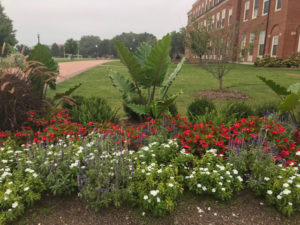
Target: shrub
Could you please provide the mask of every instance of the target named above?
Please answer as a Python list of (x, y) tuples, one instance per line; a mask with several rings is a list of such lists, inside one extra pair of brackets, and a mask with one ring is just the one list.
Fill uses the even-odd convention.
[(243, 102), (235, 102), (231, 103), (227, 104), (228, 105), (224, 107), (223, 112), (224, 113), (226, 117), (232, 118), (233, 117), (237, 119), (243, 118), (247, 118), (252, 115), (254, 114), (253, 111), (250, 106)]
[(262, 58), (257, 58), (254, 64), (255, 66), (260, 67), (299, 67), (300, 63), (300, 57), (299, 55), (295, 55), (291, 56), (286, 59), (283, 59), (279, 57), (272, 57), (268, 55), (267, 55)]
[(227, 126), (230, 126), (236, 122), (236, 118), (233, 116), (229, 116), (225, 114), (222, 110), (212, 110), (211, 112), (207, 112), (203, 115), (195, 116), (193, 122), (197, 124), (204, 124), (210, 122), (211, 124), (219, 126), (223, 124)]
[(39, 74), (32, 73), (29, 78), (30, 78), (33, 88), (37, 95), (41, 97), (45, 97), (45, 84), (47, 84), (51, 89), (55, 89), (56, 85), (56, 80), (57, 74), (59, 70), (57, 63), (52, 59), (52, 56), (50, 50), (45, 46), (41, 44), (37, 44), (34, 48), (30, 53), (28, 57), (29, 62), (30, 61), (36, 61), (41, 63), (44, 67), (42, 70), (43, 72), (47, 72), (47, 76), (39, 76)]
[(204, 98), (200, 99), (196, 98), (188, 107), (187, 113), (188, 115), (189, 120), (194, 122), (195, 118), (195, 117), (205, 115), (205, 114), (210, 112), (214, 110), (215, 110), (215, 106), (213, 102), (210, 100)]
[(266, 117), (270, 114), (275, 113), (279, 111), (279, 104), (275, 102), (268, 102), (264, 103), (256, 107), (255, 111), (255, 115), (262, 117)]
[(299, 67), (300, 63), (300, 55), (299, 53), (295, 55), (293, 55), (284, 60), (283, 63), (288, 67)]
[(76, 103), (75, 105), (65, 104), (65, 107), (69, 109), (69, 113), (71, 117), (73, 117), (74, 121), (84, 124), (86, 124), (92, 121), (97, 122), (104, 122), (109, 121), (114, 122), (118, 122), (119, 118), (117, 114), (118, 110), (112, 110), (111, 108), (104, 99), (97, 97), (92, 97), (88, 98), (80, 96), (76, 96), (74, 97), (73, 97)]

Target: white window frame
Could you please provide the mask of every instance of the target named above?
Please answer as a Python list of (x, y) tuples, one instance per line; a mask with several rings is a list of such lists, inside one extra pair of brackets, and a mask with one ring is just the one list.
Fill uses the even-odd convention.
[(247, 42), (246, 37), (246, 35), (244, 35), (246, 34), (242, 35), (241, 44), (241, 49), (240, 56), (244, 58), (246, 57), (246, 53), (245, 55), (241, 54), (244, 53), (241, 51), (245, 50), (246, 46), (246, 40)]
[[(233, 10), (231, 7), (228, 12), (228, 24), (231, 25), (232, 23), (232, 14)], [(230, 22), (230, 18), (231, 16), (231, 20)]]
[(212, 18), (212, 24), (211, 24), (214, 29), (215, 27), (215, 15), (213, 15)]
[(257, 0), (253, 0), (253, 8), (252, 15), (252, 19), (256, 19), (258, 17), (259, 7), (259, 0), (258, 1), (258, 6), (256, 10), (255, 9), (255, 1)]
[(216, 18), (216, 27), (217, 29), (221, 27), (218, 26), (218, 24), (220, 21), (220, 12), (218, 12)]
[[(271, 56), (274, 57), (275, 56), (276, 58), (278, 51), (279, 37), (280, 36), (276, 35), (274, 37), (273, 35), (272, 42)], [(274, 51), (275, 38), (277, 38), (277, 43), (276, 56), (273, 51), (273, 49)]]
[(250, 33), (249, 37), (249, 46), (251, 47), (250, 45), (252, 45), (252, 53), (251, 54), (251, 50), (249, 47), (248, 56), (248, 61), (252, 61), (253, 59), (253, 53), (255, 40), (256, 36), (255, 33)]
[[(244, 19), (243, 17), (244, 21), (248, 21), (250, 9), (250, 0), (249, 0), (245, 2), (244, 13)], [(248, 14), (246, 19), (245, 16), (246, 18), (246, 13), (248, 9)]]
[[(223, 9), (222, 12), (221, 24), (221, 28), (224, 28), (225, 26), (226, 10), (227, 9)], [(224, 20), (224, 24), (223, 22)]]
[[(264, 0), (263, 1), (262, 14), (263, 16), (268, 14), (268, 12), (264, 13), (265, 7), (265, 2), (269, 1), (267, 2), (269, 2), (269, 9), (270, 7), (270, 0)], [(268, 9), (268, 11), (269, 11), (269, 10)]]
[(264, 56), (262, 55), (264, 54), (260, 55), (260, 45), (263, 44), (265, 49), (265, 46), (266, 48), (265, 43), (266, 31), (261, 31), (259, 36), (258, 49), (257, 55), (260, 56)]
[(279, 0), (276, 0), (275, 11), (275, 12), (280, 11), (281, 11), (282, 5), (282, 0), (281, 1), (281, 8), (277, 9), (278, 3)]

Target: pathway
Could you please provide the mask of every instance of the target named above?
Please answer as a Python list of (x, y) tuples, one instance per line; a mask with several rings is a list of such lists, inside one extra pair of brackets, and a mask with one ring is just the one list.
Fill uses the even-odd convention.
[(58, 63), (59, 65), (59, 71), (60, 71), (59, 75), (57, 79), (57, 83), (60, 83), (85, 71), (92, 68), (103, 64), (109, 62), (114, 61), (112, 60), (90, 60), (86, 61), (80, 61), (68, 62), (64, 62)]

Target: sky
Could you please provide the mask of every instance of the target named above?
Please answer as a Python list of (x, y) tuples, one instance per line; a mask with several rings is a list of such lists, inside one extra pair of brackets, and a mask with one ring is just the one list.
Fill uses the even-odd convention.
[(131, 32), (140, 33), (147, 32), (153, 34), (159, 38), (168, 33), (186, 26), (187, 22), (187, 14), (195, 0), (0, 0), (5, 9), (5, 13), (13, 22), (14, 29), (16, 30), (16, 37), (20, 44), (31, 46), (37, 44), (37, 34), (40, 33), (41, 43), (50, 45), (55, 42), (62, 45), (67, 39), (72, 38), (79, 40), (82, 35), (94, 35), (98, 36), (102, 39), (110, 39), (123, 32)]

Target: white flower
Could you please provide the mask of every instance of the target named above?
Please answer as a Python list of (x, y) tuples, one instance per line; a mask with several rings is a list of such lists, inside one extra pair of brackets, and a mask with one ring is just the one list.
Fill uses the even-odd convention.
[(201, 184), (197, 184), (197, 188), (201, 188), (203, 186)]
[(36, 178), (38, 175), (35, 173), (33, 173), (33, 177)]
[(159, 192), (159, 190), (151, 190), (150, 193), (152, 195), (155, 197)]
[(300, 184), (297, 184), (296, 187), (299, 188), (300, 188)]
[(203, 191), (206, 191), (208, 189), (204, 186), (202, 187)]
[(289, 185), (288, 183), (284, 183), (283, 186), (284, 187), (286, 188), (290, 186)]
[(225, 188), (221, 188), (222, 192), (223, 191), (227, 190)]
[(7, 189), (5, 193), (7, 195), (9, 195), (12, 191), (9, 189)]
[(12, 205), (12, 208), (16, 208), (18, 206), (18, 202), (14, 202)]
[(287, 195), (291, 193), (291, 190), (287, 189), (286, 188), (283, 192), (282, 190), (282, 194), (283, 194)]
[(5, 164), (9, 161), (3, 159), (2, 162), (2, 163), (6, 163)]
[(158, 196), (157, 198), (157, 202), (159, 203), (160, 202), (160, 198)]
[(173, 175), (172, 177), (171, 175), (170, 179), (174, 179)]
[(221, 186), (224, 184), (221, 182), (217, 183)]
[(272, 190), (268, 190), (267, 193), (267, 194), (272, 195), (273, 194)]
[(291, 206), (294, 205), (290, 202), (287, 203)]
[(144, 212), (142, 212), (142, 216), (145, 216), (146, 213)]
[(264, 178), (265, 181), (269, 181), (271, 179), (267, 177)]
[(300, 156), (300, 151), (297, 151), (296, 155), (299, 156)]
[(277, 199), (281, 200), (280, 199), (283, 197), (281, 195), (277, 195)]
[(212, 190), (212, 193), (215, 193), (216, 191), (216, 189), (214, 187)]
[(175, 185), (173, 183), (169, 183), (168, 185), (169, 187), (173, 187)]
[(244, 180), (239, 176), (237, 177), (240, 182), (242, 182)]
[(232, 169), (233, 174), (238, 174), (239, 173), (235, 168), (233, 171)]
[(25, 187), (24, 190), (25, 192), (29, 190), (29, 187)]
[(162, 169), (160, 169), (156, 172), (158, 173), (162, 173)]
[(142, 198), (145, 200), (149, 199), (148, 198), (148, 196), (146, 195)]

